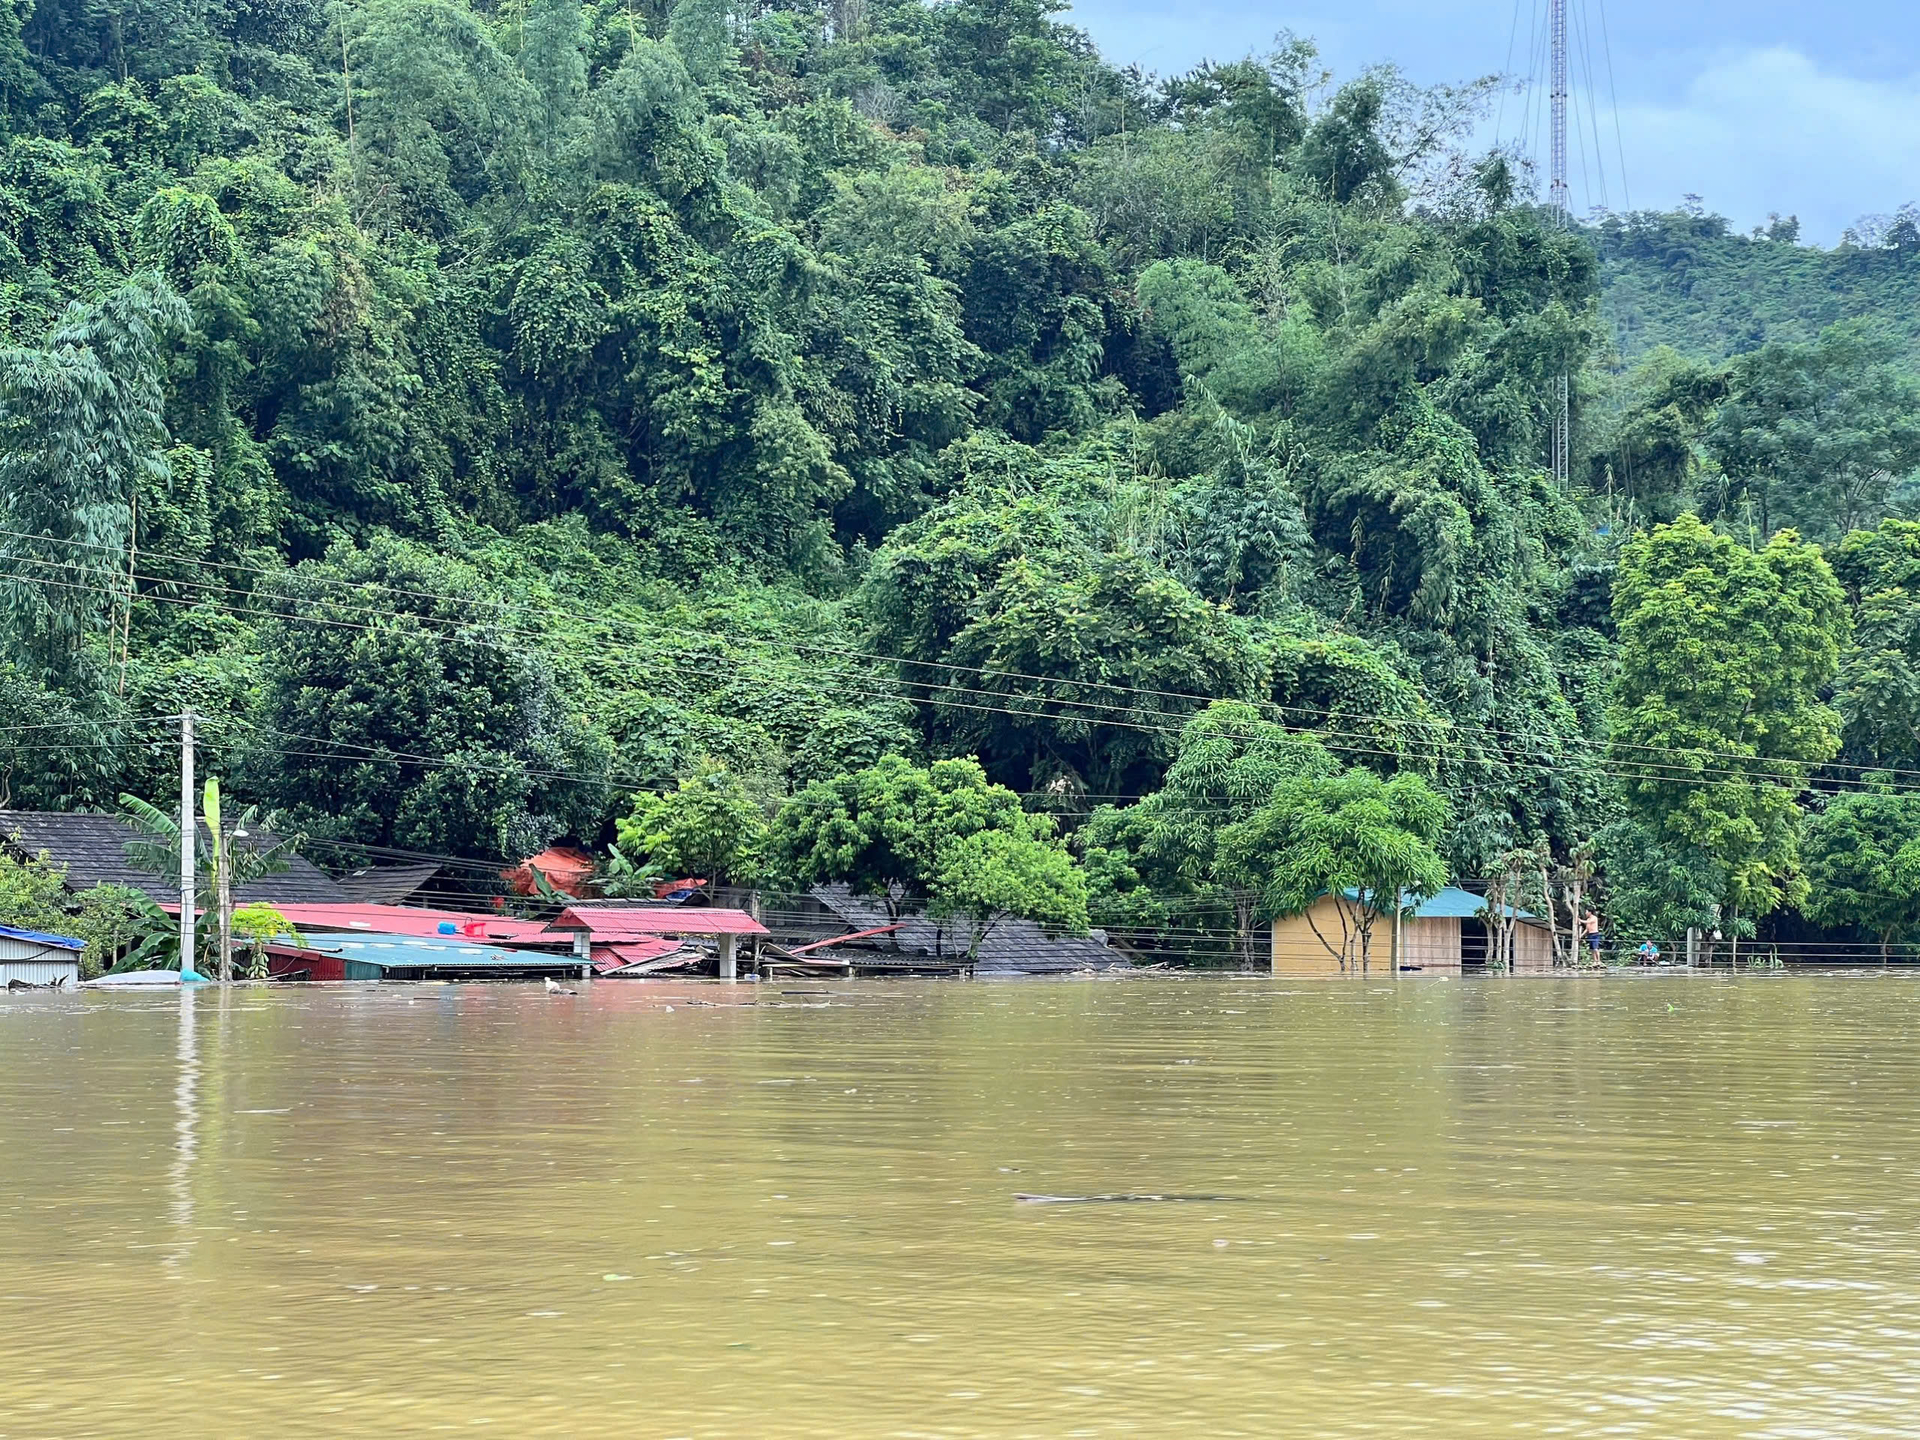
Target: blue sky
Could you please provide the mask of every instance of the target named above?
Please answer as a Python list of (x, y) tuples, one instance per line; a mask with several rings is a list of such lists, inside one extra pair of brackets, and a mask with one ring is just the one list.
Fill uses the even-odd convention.
[[(1582, 123), (1598, 117), (1607, 201), (1621, 207), (1621, 172), (1634, 207), (1670, 208), (1690, 191), (1743, 228), (1764, 220), (1769, 211), (1799, 214), (1806, 239), (1830, 245), (1856, 216), (1920, 200), (1920, 6), (1889, 0), (1604, 0), (1618, 114), (1606, 88), (1601, 40), (1602, 0), (1572, 0), (1592, 37), (1598, 107), (1580, 93), (1575, 104)], [(1278, 9), (1241, 0), (1186, 0), (1177, 6), (1138, 0), (1079, 0), (1067, 18), (1089, 30), (1110, 60), (1167, 74), (1206, 59), (1230, 59), (1269, 48), (1275, 30), (1285, 27), (1318, 42), (1324, 61), (1342, 77), (1379, 60), (1393, 61), (1419, 82), (1457, 81), (1510, 68), (1524, 77), (1530, 27), (1546, 0), (1307, 1), (1302, 9)], [(1599, 202), (1601, 182), (1589, 156), (1585, 186), (1575, 163), (1575, 205)], [(1508, 99), (1503, 130), (1514, 133), (1522, 102)]]

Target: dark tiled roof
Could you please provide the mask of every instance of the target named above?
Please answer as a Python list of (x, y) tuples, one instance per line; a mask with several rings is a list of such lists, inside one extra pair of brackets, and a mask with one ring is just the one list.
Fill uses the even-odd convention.
[(437, 861), (413, 864), (381, 866), (357, 870), (339, 879), (336, 883), (344, 898), (351, 903), (398, 905), (406, 902), (440, 872), (441, 866)]
[[(1125, 957), (1107, 945), (1104, 933), (1096, 930), (1086, 937), (1051, 937), (1034, 921), (1003, 918), (984, 939), (974, 966), (976, 974), (1049, 974), (1126, 965)], [(970, 938), (963, 927), (938, 924), (922, 915), (904, 915), (901, 930), (866, 943), (908, 954), (946, 955), (964, 954)], [(845, 884), (814, 886), (810, 896), (857, 931), (891, 924), (884, 903), (874, 897), (852, 894)]]
[[(158, 875), (134, 867), (126, 857), (126, 844), (141, 837), (131, 824), (113, 815), (0, 810), (0, 841), (18, 853), (31, 856), (45, 851), (53, 863), (66, 866), (66, 886), (75, 892), (100, 884), (116, 884), (139, 890), (161, 903), (179, 900), (178, 878)], [(234, 897), (237, 903), (339, 903), (345, 898), (336, 884), (301, 856), (292, 856), (287, 872), (264, 876), (236, 888)], [(199, 829), (199, 845), (210, 845), (211, 835), (203, 824)], [(273, 844), (275, 836), (260, 835), (262, 844)]]

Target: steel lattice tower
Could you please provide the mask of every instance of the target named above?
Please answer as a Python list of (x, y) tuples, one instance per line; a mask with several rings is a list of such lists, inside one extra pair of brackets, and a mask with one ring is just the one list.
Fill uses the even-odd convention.
[[(1563, 223), (1572, 223), (1568, 164), (1569, 67), (1568, 60), (1568, 0), (1548, 0), (1550, 43), (1551, 206)], [(1557, 381), (1551, 439), (1553, 477), (1563, 486), (1569, 479), (1570, 406), (1568, 377), (1563, 373)]]

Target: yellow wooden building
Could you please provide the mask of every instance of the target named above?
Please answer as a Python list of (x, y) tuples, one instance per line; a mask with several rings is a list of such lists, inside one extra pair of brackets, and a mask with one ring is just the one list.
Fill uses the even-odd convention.
[[(1298, 976), (1394, 973), (1391, 914), (1376, 917), (1365, 956), (1356, 919), (1360, 905), (1355, 895), (1338, 898), (1327, 894), (1302, 913), (1276, 919), (1272, 926), (1272, 972), (1277, 975)], [(1413, 907), (1401, 923), (1399, 967), (1406, 974), (1459, 974), (1485, 971), (1489, 947), (1484, 898), (1452, 886)], [(1550, 973), (1554, 964), (1552, 933), (1539, 918), (1520, 910), (1515, 916), (1515, 973)]]

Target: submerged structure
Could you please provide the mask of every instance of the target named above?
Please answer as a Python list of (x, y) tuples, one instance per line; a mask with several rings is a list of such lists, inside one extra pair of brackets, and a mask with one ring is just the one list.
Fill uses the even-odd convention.
[[(1396, 963), (1392, 948), (1392, 916), (1386, 912), (1375, 912), (1365, 955), (1355, 917), (1362, 904), (1356, 891), (1341, 898), (1325, 894), (1305, 911), (1273, 920), (1271, 942), (1272, 974), (1294, 976), (1336, 975), (1366, 972), (1392, 974)], [(1485, 898), (1451, 885), (1430, 898), (1410, 904), (1401, 922), (1398, 965), (1402, 973), (1464, 974), (1486, 970), (1492, 946)], [(1539, 917), (1507, 907), (1504, 917), (1513, 921), (1514, 973), (1548, 973), (1554, 968), (1553, 934)]]

